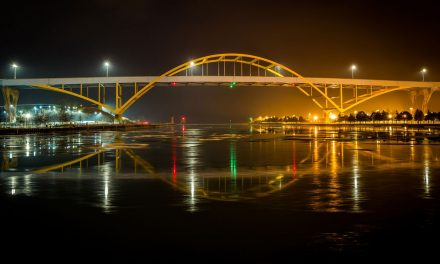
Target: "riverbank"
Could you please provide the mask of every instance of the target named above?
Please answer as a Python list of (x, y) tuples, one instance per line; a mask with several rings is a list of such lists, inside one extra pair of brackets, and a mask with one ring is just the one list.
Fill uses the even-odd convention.
[(154, 128), (159, 127), (164, 125), (160, 124), (89, 124), (87, 125), (71, 125), (67, 126), (47, 127), (36, 127), (28, 128), (24, 127), (12, 128), (0, 128), (0, 135), (13, 135), (24, 134), (49, 133), (66, 132), (77, 131), (100, 130), (108, 130), (112, 131), (119, 130), (128, 130), (140, 128)]
[(252, 125), (285, 126), (331, 126), (338, 127), (357, 126), (380, 127), (399, 127), (420, 128), (440, 128), (440, 123), (390, 123), (368, 122), (346, 123), (322, 123), (300, 122), (262, 122), (260, 123), (252, 123)]

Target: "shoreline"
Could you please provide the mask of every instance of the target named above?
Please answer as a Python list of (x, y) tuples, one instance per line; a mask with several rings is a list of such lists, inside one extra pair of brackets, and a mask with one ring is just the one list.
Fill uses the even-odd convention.
[(51, 127), (36, 127), (28, 128), (24, 127), (16, 128), (0, 128), (0, 135), (8, 135), (31, 134), (45, 134), (61, 132), (86, 131), (105, 130), (115, 131), (116, 130), (124, 130), (142, 128), (156, 128), (164, 125), (161, 124), (147, 124), (149, 125), (141, 124), (94, 124), (92, 125), (69, 126)]
[(290, 126), (333, 126), (337, 127), (344, 126), (349, 126), (354, 127), (358, 126), (377, 127), (387, 127), (391, 126), (394, 127), (398, 127), (431, 128), (440, 128), (440, 123), (319, 123), (299, 122), (263, 122), (259, 123), (254, 123), (250, 125), (269, 125)]

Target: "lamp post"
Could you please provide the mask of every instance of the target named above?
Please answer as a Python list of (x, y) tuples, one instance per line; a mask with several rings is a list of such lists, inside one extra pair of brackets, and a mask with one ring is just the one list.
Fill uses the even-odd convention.
[(190, 76), (194, 75), (193, 74), (193, 67), (195, 64), (192, 60), (190, 63)]
[(352, 79), (354, 78), (354, 71), (356, 71), (357, 67), (356, 65), (352, 65), (351, 67)]
[(109, 61), (105, 61), (104, 64), (104, 65), (106, 68), (106, 77), (108, 77), (109, 72), (110, 62)]
[(13, 68), (14, 72), (14, 79), (16, 79), (16, 71), (18, 67), (18, 65), (14, 63), (10, 66)]
[(426, 67), (425, 69), (424, 67), (421, 71), (422, 75), (422, 80), (424, 83), (425, 79), (425, 74), (427, 71)]

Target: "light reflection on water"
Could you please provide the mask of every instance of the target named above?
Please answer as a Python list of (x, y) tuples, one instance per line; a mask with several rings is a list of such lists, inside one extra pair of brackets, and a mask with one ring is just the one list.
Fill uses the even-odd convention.
[[(179, 126), (170, 128), (125, 132), (103, 132), (50, 136), (46, 135), (2, 136), (1, 150), (3, 159), (2, 164), (1, 191), (11, 195), (44, 195), (57, 186), (63, 180), (73, 179), (81, 181), (91, 180), (97, 183), (97, 187), (80, 187), (72, 199), (83, 200), (82, 196), (86, 191), (90, 203), (99, 205), (105, 212), (110, 213), (118, 210), (120, 200), (128, 194), (121, 192), (119, 181), (137, 179), (141, 185), (145, 179), (163, 182), (173, 192), (181, 193), (181, 204), (191, 212), (199, 211), (200, 202), (212, 201), (263, 201), (285, 196), (295, 192), (307, 192), (306, 199), (298, 203), (314, 211), (327, 212), (349, 212), (360, 213), (364, 211), (364, 204), (369, 198), (369, 190), (366, 186), (377, 177), (387, 177), (388, 171), (401, 171), (406, 178), (414, 174), (422, 175), (421, 182), (411, 187), (423, 190), (420, 196), (432, 199), (433, 173), (439, 166), (440, 146), (426, 140), (409, 142), (389, 139), (368, 138), (370, 131), (355, 131), (325, 130), (321, 128), (284, 128), (283, 132), (271, 131), (266, 134), (262, 128), (236, 127)], [(291, 210), (287, 202), (275, 206)], [(400, 133), (386, 129), (386, 136)], [(50, 179), (53, 184), (43, 183), (43, 179)], [(64, 190), (54, 198), (62, 198)], [(346, 139), (346, 135), (352, 135), (351, 139)], [(407, 170), (416, 171), (410, 175)]]

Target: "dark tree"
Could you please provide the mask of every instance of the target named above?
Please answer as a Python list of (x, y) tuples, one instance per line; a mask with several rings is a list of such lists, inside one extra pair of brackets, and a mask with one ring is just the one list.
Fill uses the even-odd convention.
[(299, 122), (306, 122), (305, 118), (302, 116), (299, 117)]
[(360, 122), (365, 121), (363, 122), (368, 121), (370, 120), (370, 119), (368, 115), (363, 111), (361, 111), (356, 114), (356, 120), (358, 121), (362, 121)]
[(414, 120), (419, 122), (424, 120), (424, 115), (423, 111), (422, 111), (418, 109), (417, 109), (414, 115)]
[(399, 113), (396, 115), (396, 120), (402, 121), (411, 120), (413, 119), (412, 115), (408, 111), (404, 111)]
[(428, 112), (426, 116), (425, 115), (424, 120), (429, 121), (435, 121), (437, 119), (438, 113), (432, 112), (431, 113), (428, 109)]
[(34, 121), (36, 125), (40, 125), (45, 124), (48, 122), (49, 118), (48, 114), (44, 112), (40, 111), (34, 118)]
[(61, 109), (59, 113), (59, 116), (58, 117), (60, 122), (70, 122), (71, 120), (71, 116), (65, 109)]
[(351, 123), (351, 122), (355, 122), (356, 120), (355, 116), (352, 114), (350, 114), (347, 119), (347, 121)]

